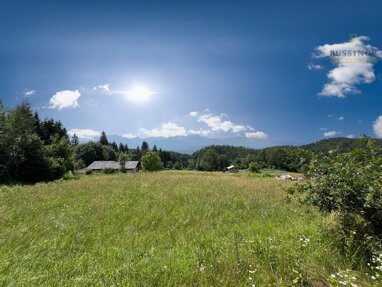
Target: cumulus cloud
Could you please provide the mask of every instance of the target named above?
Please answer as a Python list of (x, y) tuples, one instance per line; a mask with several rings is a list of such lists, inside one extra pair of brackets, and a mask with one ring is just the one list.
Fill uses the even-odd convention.
[(347, 138), (352, 139), (356, 137), (352, 134), (348, 134), (350, 135), (347, 135)]
[(327, 44), (316, 47), (313, 57), (318, 58), (330, 58), (332, 62), (336, 67), (329, 71), (327, 75), (329, 82), (325, 84), (319, 95), (323, 96), (344, 98), (348, 94), (360, 93), (356, 86), (362, 84), (367, 84), (371, 83), (375, 80), (374, 65), (377, 58), (382, 58), (382, 52), (377, 48), (365, 43), (370, 38), (365, 36), (359, 36), (353, 38), (346, 42), (334, 44)]
[(223, 114), (218, 115), (214, 115), (205, 110), (203, 114), (197, 111), (193, 111), (188, 114), (199, 122), (204, 123), (209, 128), (188, 129), (173, 122), (169, 122), (162, 124), (160, 128), (149, 129), (141, 128), (137, 134), (127, 133), (121, 136), (128, 138), (141, 137), (139, 138), (158, 137), (162, 137), (167, 138), (171, 137), (196, 135), (206, 137), (215, 133), (232, 133), (241, 135), (251, 139), (263, 140), (268, 138), (267, 134), (261, 131), (256, 131), (251, 125), (236, 124), (226, 119), (227, 115)]
[(309, 64), (308, 63), (307, 68), (310, 70), (319, 70), (323, 68), (321, 65), (317, 64), (311, 64), (313, 63)]
[(261, 131), (257, 131), (255, 132), (249, 132), (245, 133), (245, 137), (247, 138), (259, 140), (264, 140), (268, 139), (268, 135), (265, 133)]
[(212, 132), (209, 130), (202, 129), (196, 130), (191, 129), (189, 130), (188, 130), (187, 134), (190, 135), (197, 135), (206, 137), (207, 136), (211, 134)]
[(327, 137), (334, 137), (339, 134), (335, 131), (329, 131), (322, 134), (324, 135), (322, 136)]
[(264, 139), (268, 137), (265, 133), (260, 131), (256, 131), (253, 127), (249, 125), (239, 124), (233, 122), (227, 119), (227, 115), (223, 113), (219, 115), (211, 114), (207, 108), (204, 113), (200, 113), (196, 111), (193, 111), (188, 114), (192, 117), (197, 118), (197, 121), (203, 123), (207, 125), (208, 129), (201, 129), (196, 131), (194, 130), (189, 130), (187, 134), (195, 134), (203, 136), (206, 136), (215, 132), (232, 133), (238, 134), (245, 133), (246, 138), (259, 139)]
[(341, 121), (345, 119), (344, 118), (343, 116), (339, 116), (341, 117), (337, 117), (339, 118), (337, 119)]
[(24, 90), (24, 96), (26, 97), (30, 97), (36, 94), (36, 90), (31, 90), (28, 89)]
[(130, 133), (126, 133), (122, 135), (122, 137), (130, 139), (138, 137), (137, 136), (137, 135)]
[(56, 108), (60, 110), (66, 108), (74, 108), (78, 107), (78, 99), (81, 95), (81, 93), (77, 90), (72, 91), (70, 90), (63, 90), (65, 91), (60, 91), (55, 94), (51, 97), (49, 102), (50, 104), (50, 108)]
[(230, 132), (237, 133), (246, 131), (248, 128), (247, 126), (239, 124), (236, 124), (228, 120), (223, 119), (228, 116), (224, 115), (226, 114), (217, 115), (209, 114), (208, 114), (199, 115), (198, 120), (198, 121), (206, 124), (212, 131), (217, 132)]
[(72, 129), (68, 131), (68, 133), (71, 137), (72, 136), (75, 134), (81, 139), (88, 140), (92, 140), (99, 137), (101, 133), (101, 132), (90, 129)]
[(152, 129), (147, 129), (141, 128), (140, 130), (142, 134), (142, 137), (163, 137), (165, 138), (179, 136), (186, 136), (187, 134), (186, 130), (185, 128), (180, 126), (175, 123), (171, 122), (167, 122), (167, 123), (162, 124), (161, 128), (157, 129), (158, 128)]
[(379, 116), (373, 124), (373, 128), (374, 132), (378, 138), (382, 138), (382, 116)]

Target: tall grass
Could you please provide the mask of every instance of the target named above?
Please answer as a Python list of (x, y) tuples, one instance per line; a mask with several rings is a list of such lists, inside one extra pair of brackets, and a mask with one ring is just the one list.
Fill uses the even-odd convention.
[(0, 286), (211, 286), (328, 286), (330, 274), (349, 268), (350, 264), (340, 257), (327, 234), (327, 220), (313, 210), (285, 203), (285, 188), (291, 184), (268, 177), (254, 177), (203, 172), (170, 172), (84, 176), (77, 180), (29, 186), (0, 187)]

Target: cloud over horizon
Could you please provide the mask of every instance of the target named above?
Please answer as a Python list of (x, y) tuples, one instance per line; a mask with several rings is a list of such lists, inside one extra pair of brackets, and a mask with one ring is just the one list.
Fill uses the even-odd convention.
[(140, 137), (146, 138), (151, 137), (164, 137), (164, 138), (180, 136), (186, 136), (187, 134), (186, 130), (185, 128), (180, 126), (173, 122), (169, 122), (162, 124), (161, 128), (147, 129), (141, 128), (140, 131)]
[(268, 135), (266, 133), (259, 131), (255, 132), (251, 132), (245, 133), (245, 137), (251, 139), (261, 140), (265, 140), (268, 139)]
[(329, 132), (324, 132), (323, 135), (325, 137), (334, 137), (338, 135), (338, 132), (334, 131), (327, 131)]
[(95, 138), (100, 136), (101, 132), (90, 129), (72, 129), (68, 131), (68, 135), (73, 136), (75, 133), (78, 137), (79, 138), (85, 140), (91, 140)]
[(373, 129), (375, 134), (378, 138), (382, 138), (382, 115), (378, 117), (373, 124)]

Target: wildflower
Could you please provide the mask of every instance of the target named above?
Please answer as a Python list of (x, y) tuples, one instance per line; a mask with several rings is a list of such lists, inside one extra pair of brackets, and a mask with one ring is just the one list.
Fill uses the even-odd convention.
[(199, 270), (201, 271), (199, 272), (204, 272), (205, 270), (205, 266), (202, 264), (201, 263)]

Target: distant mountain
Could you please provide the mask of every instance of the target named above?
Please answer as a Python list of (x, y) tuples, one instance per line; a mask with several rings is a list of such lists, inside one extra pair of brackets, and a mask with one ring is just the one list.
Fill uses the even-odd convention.
[(269, 145), (269, 142), (263, 141), (254, 140), (242, 137), (238, 137), (221, 139), (215, 139), (194, 135), (196, 136), (183, 136), (164, 138), (165, 137), (139, 138), (134, 138), (130, 139), (115, 135), (112, 135), (108, 137), (109, 142), (114, 142), (126, 144), (130, 147), (134, 148), (141, 145), (143, 140), (144, 141), (148, 142), (150, 146), (157, 145), (158, 148), (162, 148), (163, 150), (167, 150), (185, 153), (192, 153), (204, 147), (212, 145), (224, 145), (241, 146), (253, 148), (262, 148)]

